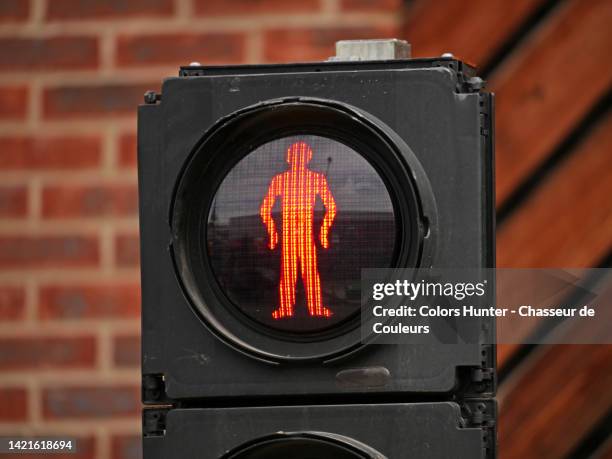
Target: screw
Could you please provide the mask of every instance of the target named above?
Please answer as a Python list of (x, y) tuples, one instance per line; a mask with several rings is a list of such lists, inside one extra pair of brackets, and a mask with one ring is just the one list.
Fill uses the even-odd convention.
[(158, 96), (155, 91), (146, 91), (144, 95), (144, 102), (147, 104), (155, 104), (158, 99)]

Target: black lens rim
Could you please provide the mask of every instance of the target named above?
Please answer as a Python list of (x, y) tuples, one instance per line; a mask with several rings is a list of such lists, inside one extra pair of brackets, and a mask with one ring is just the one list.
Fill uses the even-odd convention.
[(392, 130), (371, 116), (339, 102), (306, 98), (269, 101), (239, 111), (221, 120), (207, 132), (192, 152), (178, 180), (173, 197), (170, 218), (172, 236), (171, 251), (178, 280), (195, 311), (214, 334), (240, 351), (261, 359), (277, 362), (284, 361), (326, 360), (351, 351), (360, 346), (359, 315), (324, 331), (308, 334), (300, 334), (274, 330), (250, 318), (231, 302), (219, 284), (210, 263), (207, 249), (201, 246), (206, 230), (209, 209), (219, 185), (234, 165), (259, 146), (272, 140), (293, 135), (314, 134), (340, 141), (364, 156), (384, 181), (393, 203), (397, 222), (395, 267), (417, 267), (428, 263), (433, 251), (432, 225), (436, 222), (435, 204), (428, 180), (413, 152)]
[[(294, 457), (298, 459), (303, 456), (296, 456), (296, 452), (303, 455), (308, 454), (302, 457), (336, 457), (348, 459), (387, 459), (382, 454), (370, 447), (354, 439), (345, 436), (323, 432), (289, 432), (287, 433), (278, 433), (258, 438), (243, 444), (223, 455), (221, 459), (247, 459), (264, 457), (268, 459)], [(293, 454), (289, 457), (287, 453)]]

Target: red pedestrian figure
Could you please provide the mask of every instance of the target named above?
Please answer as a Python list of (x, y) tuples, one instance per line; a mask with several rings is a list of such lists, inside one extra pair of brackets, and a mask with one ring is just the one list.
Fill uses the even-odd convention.
[(277, 197), (281, 197), (282, 219), (282, 246), (281, 275), (279, 288), (280, 300), (280, 307), (272, 313), (274, 320), (292, 316), (295, 302), (295, 290), (299, 264), (302, 279), (306, 293), (308, 311), (311, 316), (329, 317), (334, 313), (322, 304), (321, 284), (318, 270), (316, 249), (313, 229), (314, 209), (317, 195), (320, 196), (326, 209), (320, 232), (320, 241), (323, 248), (329, 248), (328, 234), (336, 213), (336, 203), (329, 189), (325, 175), (308, 170), (307, 165), (313, 154), (310, 146), (304, 142), (296, 142), (287, 149), (287, 160), (291, 169), (273, 178), (260, 208), (260, 214), (269, 235), (269, 249), (273, 250), (278, 243), (278, 235), (272, 215), (272, 209)]

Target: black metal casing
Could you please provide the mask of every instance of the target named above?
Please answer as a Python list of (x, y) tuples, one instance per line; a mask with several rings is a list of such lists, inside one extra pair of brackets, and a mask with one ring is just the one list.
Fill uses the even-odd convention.
[[(183, 235), (177, 224), (177, 209), (181, 210), (181, 182), (205, 138), (243, 112), (308, 104), (330, 106), (382, 133), (390, 143), (407, 145), (403, 154), (408, 172), (405, 177), (420, 190), (420, 207), (426, 223), (418, 227), (424, 242), (419, 255), (419, 264), (439, 268), (494, 268), (493, 95), (480, 91), (482, 81), (474, 77), (473, 69), (452, 58), (368, 62), (336, 62), (284, 65), (213, 67), (184, 67), (179, 77), (165, 80), (160, 97), (148, 95), (147, 103), (139, 107), (138, 146), (142, 288), (142, 345), (143, 403), (166, 404), (182, 409), (149, 409), (143, 413), (146, 459), (174, 457), (217, 457), (247, 441), (279, 431), (331, 432), (360, 440), (389, 458), (410, 457), (494, 457), (495, 403), (487, 399), (495, 394), (495, 321), (483, 317), (475, 344), (418, 346), (384, 345), (353, 346), (345, 352), (298, 360), (268, 358), (223, 338), (196, 306), (185, 275)], [(199, 408), (203, 406), (248, 406), (252, 408)], [(388, 437), (375, 434), (382, 429), (398, 433)], [(330, 407), (329, 403), (369, 403)], [(314, 406), (256, 407), (285, 404)]]
[[(314, 457), (327, 458), (350, 457), (374, 459), (431, 458), (452, 458), (483, 459), (493, 457), (495, 446), (494, 420), (496, 408), (491, 400), (465, 405), (462, 411), (456, 403), (448, 402), (380, 405), (300, 406), (233, 408), (177, 409), (169, 411), (151, 410), (145, 415), (145, 425), (153, 430), (162, 428), (164, 435), (145, 437), (144, 456), (148, 459), (236, 459), (248, 457), (304, 459)], [(304, 444), (297, 443), (301, 438), (318, 438), (331, 440), (331, 446), (340, 445), (353, 452), (350, 456), (339, 455), (335, 449), (326, 448), (318, 451), (316, 455), (307, 453)], [(262, 449), (262, 443), (272, 440), (286, 443), (270, 445), (267, 450), (253, 456), (239, 454), (249, 446)], [(466, 409), (480, 414), (475, 422), (466, 420)], [(292, 440), (294, 445), (287, 445)]]

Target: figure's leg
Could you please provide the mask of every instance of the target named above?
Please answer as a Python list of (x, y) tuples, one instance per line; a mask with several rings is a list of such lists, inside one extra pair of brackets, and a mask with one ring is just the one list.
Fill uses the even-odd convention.
[(289, 237), (286, 241), (283, 237), (282, 246), (281, 273), (279, 287), (280, 307), (271, 313), (274, 319), (279, 319), (285, 317), (291, 317), (293, 314), (293, 307), (295, 303), (295, 286), (297, 279), (297, 252)]
[(310, 316), (317, 316), (330, 317), (333, 313), (322, 304), (322, 297), (320, 277), (318, 271), (316, 252), (316, 248), (313, 240), (310, 237), (308, 241), (304, 241), (303, 250), (301, 258), (301, 273), (306, 292), (308, 309)]

